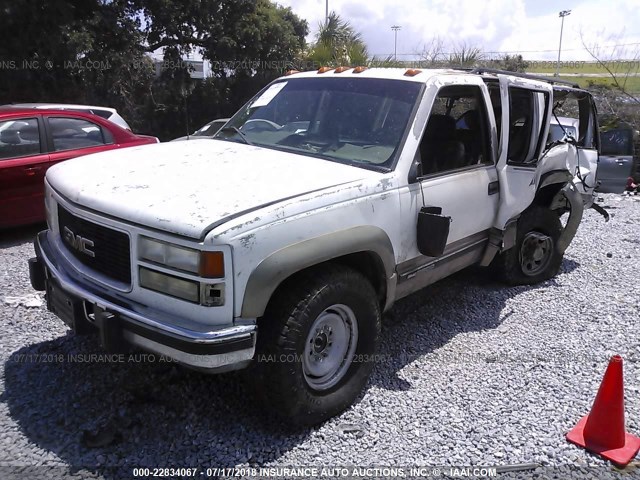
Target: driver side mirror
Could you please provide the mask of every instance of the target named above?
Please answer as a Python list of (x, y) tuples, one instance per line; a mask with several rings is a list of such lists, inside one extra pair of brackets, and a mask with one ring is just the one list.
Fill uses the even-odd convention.
[(444, 252), (448, 239), (451, 217), (441, 215), (442, 207), (422, 207), (418, 214), (417, 233), (417, 246), (420, 253), (426, 256), (435, 257), (441, 256)]

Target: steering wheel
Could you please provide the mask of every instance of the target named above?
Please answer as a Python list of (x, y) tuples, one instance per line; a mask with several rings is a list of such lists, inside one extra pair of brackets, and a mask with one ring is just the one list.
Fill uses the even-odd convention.
[(249, 131), (260, 129), (271, 131), (276, 131), (281, 129), (283, 127), (272, 121), (265, 119), (250, 119), (244, 123), (241, 129)]

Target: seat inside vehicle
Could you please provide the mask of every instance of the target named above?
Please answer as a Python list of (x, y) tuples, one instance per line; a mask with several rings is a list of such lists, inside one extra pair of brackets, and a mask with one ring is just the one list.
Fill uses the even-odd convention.
[(464, 166), (466, 158), (466, 153), (464, 143), (457, 138), (456, 127), (456, 122), (454, 118), (447, 115), (433, 114), (429, 119), (420, 147), (420, 152), (422, 160), (423, 172), (427, 174), (455, 169)]

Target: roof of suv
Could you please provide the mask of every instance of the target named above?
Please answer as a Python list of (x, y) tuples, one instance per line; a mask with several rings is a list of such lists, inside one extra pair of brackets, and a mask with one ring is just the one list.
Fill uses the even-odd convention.
[(323, 67), (317, 70), (298, 72), (293, 71), (281, 78), (293, 77), (298, 78), (307, 78), (323, 76), (338, 78), (346, 76), (385, 79), (398, 79), (423, 83), (429, 78), (435, 75), (476, 75), (486, 77), (492, 77), (499, 74), (512, 76), (539, 82), (543, 82), (551, 84), (559, 84), (565, 87), (578, 88), (579, 86), (573, 82), (569, 82), (552, 77), (548, 77), (517, 72), (507, 71), (489, 68), (476, 68), (472, 69), (458, 68), (425, 69), (421, 68), (391, 68), (341, 67), (335, 68)]

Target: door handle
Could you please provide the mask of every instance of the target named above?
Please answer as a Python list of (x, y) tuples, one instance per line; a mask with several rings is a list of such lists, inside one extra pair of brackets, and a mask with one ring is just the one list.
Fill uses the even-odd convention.
[(27, 176), (34, 176), (42, 169), (39, 167), (29, 167), (31, 168), (27, 168), (24, 170)]
[(488, 195), (493, 195), (499, 192), (499, 181), (493, 181), (495, 182), (490, 182), (488, 185)]

